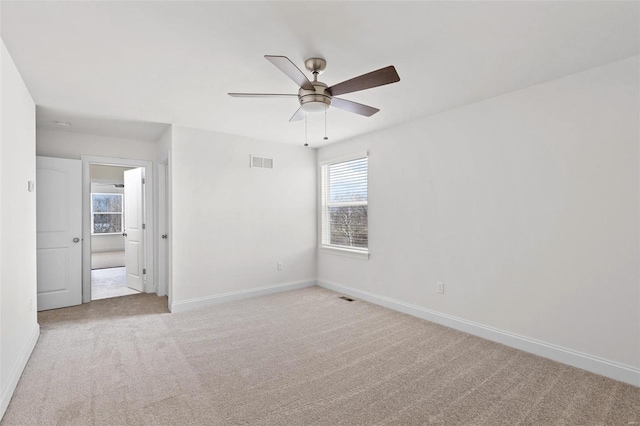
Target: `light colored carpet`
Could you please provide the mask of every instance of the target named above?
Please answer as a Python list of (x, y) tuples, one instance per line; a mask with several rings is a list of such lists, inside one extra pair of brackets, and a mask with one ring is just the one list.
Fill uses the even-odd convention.
[(111, 251), (109, 252), (96, 252), (91, 254), (91, 270), (112, 268), (121, 267), (125, 266), (125, 251)]
[(39, 313), (42, 335), (20, 381), (2, 425), (72, 424), (263, 425), (376, 425), (380, 424), (521, 425), (628, 425), (640, 421), (640, 389), (361, 301), (349, 302), (339, 299), (336, 293), (316, 287), (234, 302), (192, 312), (166, 314), (166, 298), (145, 294), (97, 301), (87, 305)]
[(131, 295), (141, 293), (138, 291), (130, 288), (126, 286), (126, 268), (122, 267), (118, 268), (100, 269), (91, 271), (91, 300), (97, 300), (107, 298)]

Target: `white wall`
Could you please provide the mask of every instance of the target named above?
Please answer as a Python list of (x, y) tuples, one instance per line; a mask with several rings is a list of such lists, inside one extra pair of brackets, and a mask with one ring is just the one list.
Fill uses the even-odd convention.
[(95, 234), (91, 236), (91, 253), (103, 252), (120, 251), (124, 251), (125, 247), (125, 241), (123, 236), (118, 234), (113, 234), (103, 235)]
[(35, 105), (2, 41), (0, 55), (0, 232), (1, 237), (0, 250), (0, 350), (0, 417), (4, 414), (17, 383), (39, 334), (36, 312), (36, 293), (37, 289), (36, 264), (36, 192), (28, 192), (28, 181), (35, 181)]
[[(258, 287), (303, 282), (314, 282), (316, 275), (316, 190), (315, 151), (311, 149), (174, 126), (171, 150), (172, 166), (172, 195), (173, 305), (232, 292), (240, 292)], [(275, 169), (249, 168), (250, 154), (274, 158)], [(277, 262), (284, 262), (284, 270), (277, 271)]]
[(124, 183), (124, 171), (133, 169), (133, 167), (111, 166), (96, 164), (92, 164), (90, 168), (91, 181), (109, 181), (113, 183)]
[(38, 127), (36, 149), (37, 155), (63, 158), (80, 159), (82, 155), (86, 155), (121, 158), (145, 160), (155, 160), (156, 144), (151, 142), (106, 137), (60, 130), (52, 130)]
[[(637, 372), (640, 365), (640, 329), (638, 168), (639, 115), (638, 56), (563, 78), (320, 149), (318, 160), (365, 150), (369, 150), (369, 236), (371, 257), (369, 261), (318, 253), (318, 277), (321, 282), (338, 284), (586, 354), (631, 367)], [(445, 294), (435, 294), (435, 281), (445, 282)]]
[(169, 159), (169, 152), (170, 154), (172, 144), (173, 126), (169, 126), (167, 129), (155, 143), (156, 151), (156, 160), (159, 162), (167, 162)]

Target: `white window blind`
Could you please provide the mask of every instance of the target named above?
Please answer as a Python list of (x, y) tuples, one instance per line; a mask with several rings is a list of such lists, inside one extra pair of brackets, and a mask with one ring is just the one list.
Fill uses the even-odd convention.
[(346, 160), (338, 160), (324, 164), (321, 168), (322, 224), (322, 245), (364, 251), (368, 250), (368, 198), (367, 189), (368, 167), (368, 159), (365, 153)]

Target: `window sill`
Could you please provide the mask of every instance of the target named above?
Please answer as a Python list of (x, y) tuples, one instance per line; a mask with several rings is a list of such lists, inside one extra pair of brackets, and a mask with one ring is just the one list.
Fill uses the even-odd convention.
[(345, 248), (341, 248), (332, 246), (322, 245), (319, 250), (323, 253), (354, 258), (362, 260), (369, 260), (369, 251), (353, 250)]
[(122, 235), (122, 232), (117, 232), (115, 233), (92, 233), (91, 236), (107, 236), (118, 235)]

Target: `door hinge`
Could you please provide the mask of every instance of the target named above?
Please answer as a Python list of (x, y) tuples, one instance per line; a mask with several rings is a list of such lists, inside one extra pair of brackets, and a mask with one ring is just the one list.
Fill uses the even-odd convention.
[(144, 178), (142, 178), (142, 184), (146, 184), (146, 179)]
[(142, 271), (143, 275), (146, 275), (146, 269), (143, 269), (143, 273)]
[(142, 228), (143, 230), (146, 229), (146, 224), (142, 224)]

